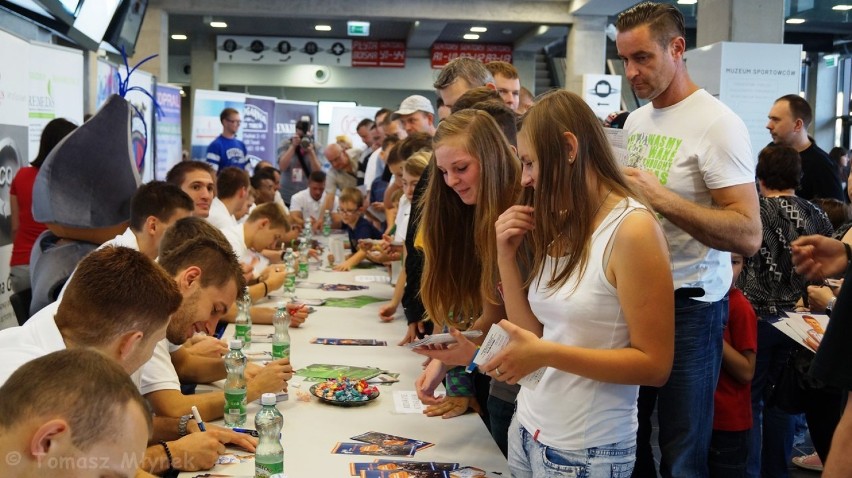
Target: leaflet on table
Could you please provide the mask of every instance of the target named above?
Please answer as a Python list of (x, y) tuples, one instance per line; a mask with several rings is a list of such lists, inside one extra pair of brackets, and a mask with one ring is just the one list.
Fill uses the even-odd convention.
[(431, 447), (435, 444), (432, 443), (405, 437), (378, 432), (372, 431), (351, 437), (351, 439), (367, 443), (385, 446), (406, 446), (413, 445), (417, 451)]
[[(508, 344), (510, 339), (508, 334), (503, 328), (498, 325), (493, 325), (490, 330), (473, 361), (474, 364), (479, 365), (485, 364), (500, 352)], [(547, 368), (543, 367), (518, 380), (518, 384), (533, 390), (535, 389)]]
[(352, 379), (370, 379), (384, 372), (382, 369), (369, 367), (360, 367), (345, 365), (323, 364), (312, 364), (294, 372), (297, 375), (311, 379), (319, 379), (323, 380), (330, 379), (336, 379), (342, 377), (346, 377)]
[(333, 345), (356, 346), (386, 346), (387, 342), (382, 340), (372, 339), (337, 338), (312, 338), (310, 343), (322, 345)]
[(396, 413), (405, 414), (422, 414), (426, 407), (419, 399), (415, 391), (394, 391), (393, 396), (394, 405)]
[(775, 321), (771, 322), (773, 326), (796, 342), (814, 352), (816, 352), (820, 344), (823, 337), (829, 321), (829, 316), (822, 314), (815, 314), (811, 313), (803, 314), (787, 312), (787, 317), (782, 317)]
[(338, 442), (331, 451), (336, 454), (361, 455), (403, 456), (413, 456), (417, 450), (416, 445), (381, 445), (369, 443), (352, 443)]
[[(440, 334), (436, 334), (430, 335), (416, 341), (404, 345), (409, 348), (413, 348), (436, 344), (453, 343), (457, 341), (450, 333), (442, 333)], [(482, 331), (478, 330), (470, 330), (461, 332), (463, 336), (469, 339), (480, 337), (482, 335)]]

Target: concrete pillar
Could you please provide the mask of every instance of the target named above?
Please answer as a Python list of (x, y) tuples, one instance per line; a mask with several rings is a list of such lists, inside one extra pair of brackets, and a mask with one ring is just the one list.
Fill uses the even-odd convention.
[(141, 66), (140, 69), (152, 74), (161, 82), (168, 82), (168, 45), (169, 41), (168, 20), (168, 15), (159, 5), (149, 5), (142, 23), (137, 41), (134, 55), (129, 58), (129, 64), (133, 66), (150, 55), (159, 55)]
[(829, 67), (825, 64), (824, 55), (815, 52), (808, 55), (810, 63), (809, 72), (807, 80), (807, 100), (813, 109), (814, 117), (811, 125), (810, 132), (814, 138), (817, 145), (827, 152), (836, 144), (836, 121), (837, 111), (838, 71), (837, 66)]
[(776, 0), (703, 0), (698, 3), (697, 22), (697, 48), (711, 44), (724, 41), (733, 42), (770, 43), (783, 43), (784, 27), (784, 2)]
[(191, 38), (190, 73), (190, 88), (191, 96), (188, 110), (182, 105), (182, 125), (184, 149), (190, 150), (192, 112), (194, 111), (195, 91), (199, 89), (210, 90), (218, 90), (218, 65), (216, 61), (216, 40), (214, 34), (204, 35), (195, 34)]
[(607, 16), (581, 16), (577, 15), (568, 36), (567, 43), (565, 86), (567, 90), (582, 96), (582, 74), (605, 74), (606, 48), (606, 37), (605, 30), (607, 23)]

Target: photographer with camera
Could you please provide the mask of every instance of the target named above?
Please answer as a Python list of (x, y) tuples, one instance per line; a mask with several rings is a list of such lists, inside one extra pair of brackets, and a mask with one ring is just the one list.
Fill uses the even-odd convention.
[(321, 171), (321, 165), (317, 156), (311, 130), (312, 126), (311, 122), (304, 118), (296, 123), (294, 136), (290, 137), (290, 142), (286, 149), (281, 152), (278, 159), (279, 168), (281, 173), (280, 190), (283, 199), (288, 208), (293, 194), (308, 187), (308, 179), (312, 171)]

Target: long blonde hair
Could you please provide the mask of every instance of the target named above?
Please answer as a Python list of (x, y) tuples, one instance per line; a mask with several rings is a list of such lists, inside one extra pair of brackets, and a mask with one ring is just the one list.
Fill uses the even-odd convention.
[[(594, 177), (600, 185), (616, 196), (632, 197), (641, 200), (628, 184), (605, 136), (600, 122), (582, 98), (565, 90), (554, 90), (542, 96), (525, 114), (520, 132), (539, 163), (539, 172), (533, 197), (535, 229), (528, 234), (525, 240), (532, 256), (527, 287), (540, 276), (547, 256), (564, 257), (565, 261), (552, 261), (551, 279), (545, 286), (552, 291), (564, 285), (573, 272), (582, 273), (587, 264), (591, 238), (594, 231), (595, 216), (601, 205), (601, 199), (589, 187), (589, 178)], [(573, 133), (577, 139), (577, 151), (571, 151), (563, 135), (566, 131)], [(529, 262), (529, 255), (519, 254), (521, 262)]]
[(495, 304), (499, 303), (496, 286), (499, 279), (496, 264), (496, 240), (494, 224), (499, 215), (518, 200), (520, 193), (520, 164), (495, 120), (486, 112), (474, 110), (461, 110), (440, 123), (432, 145), (435, 151), (444, 143), (450, 142), (461, 147), (481, 164), (476, 205), (466, 205), (446, 183), (436, 164), (436, 156), (432, 154), (427, 188), (421, 199), (422, 219), (420, 224), (424, 245), (424, 266), (421, 285), (421, 299), (429, 317), (440, 325), (452, 315), (459, 325), (483, 312), (483, 299)]

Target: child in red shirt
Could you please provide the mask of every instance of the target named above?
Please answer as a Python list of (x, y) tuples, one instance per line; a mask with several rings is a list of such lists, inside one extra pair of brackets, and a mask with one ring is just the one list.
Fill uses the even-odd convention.
[(728, 478), (745, 477), (752, 421), (751, 402), (751, 381), (755, 370), (757, 343), (757, 318), (753, 308), (741, 291), (734, 286), (742, 269), (743, 256), (731, 253), (733, 273), (732, 285), (729, 294), (729, 319), (723, 335), (723, 347), (722, 366), (714, 399), (714, 422), (709, 457), (710, 477)]

